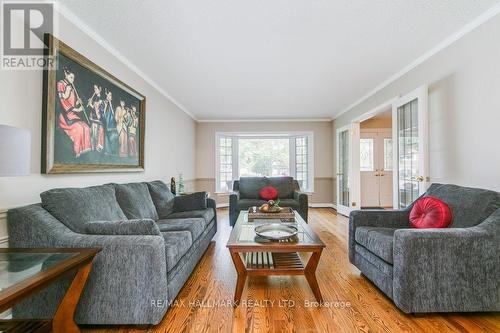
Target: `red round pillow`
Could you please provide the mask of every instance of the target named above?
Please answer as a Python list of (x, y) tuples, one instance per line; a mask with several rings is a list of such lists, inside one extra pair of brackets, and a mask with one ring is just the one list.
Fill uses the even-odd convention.
[(409, 216), (410, 224), (415, 228), (446, 228), (452, 223), (452, 213), (450, 207), (443, 201), (435, 197), (429, 196), (425, 196), (416, 201), (410, 213), (410, 218)]
[(271, 186), (265, 186), (267, 187), (263, 187), (259, 192), (259, 195), (261, 199), (266, 200), (274, 200), (278, 198), (278, 193), (277, 189)]

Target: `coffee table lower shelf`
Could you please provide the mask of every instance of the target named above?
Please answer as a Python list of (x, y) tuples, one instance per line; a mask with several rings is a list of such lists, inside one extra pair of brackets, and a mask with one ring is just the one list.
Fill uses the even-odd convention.
[(47, 333), (52, 331), (52, 320), (0, 320), (0, 332), (4, 332), (6, 333), (10, 332), (21, 333)]
[(299, 275), (304, 275), (310, 286), (317, 301), (319, 302), (323, 301), (322, 295), (316, 278), (315, 273), (322, 250), (312, 252), (311, 256), (305, 266), (298, 252), (240, 252), (230, 249), (231, 255), (237, 271), (238, 275), (234, 298), (235, 306), (238, 306), (241, 299), (242, 292), (246, 281), (246, 276)]

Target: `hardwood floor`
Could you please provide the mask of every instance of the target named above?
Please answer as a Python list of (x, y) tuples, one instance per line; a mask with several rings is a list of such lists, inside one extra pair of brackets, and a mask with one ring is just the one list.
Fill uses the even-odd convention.
[(346, 218), (337, 215), (333, 209), (310, 209), (309, 223), (327, 246), (324, 250), (317, 271), (317, 277), (325, 301), (330, 302), (330, 306), (320, 307), (307, 306), (306, 301), (314, 302), (314, 297), (305, 278), (300, 276), (249, 277), (241, 299), (248, 300), (247, 304), (234, 309), (226, 304), (232, 300), (236, 281), (236, 272), (226, 245), (231, 229), (228, 222), (228, 213), (226, 209), (219, 209), (219, 230), (204, 256), (178, 296), (178, 305), (169, 309), (162, 322), (158, 326), (144, 328), (130, 327), (100, 328), (84, 330), (90, 332), (270, 332), (487, 332), (500, 332), (500, 314), (441, 314), (416, 316), (404, 314), (354, 267), (348, 262), (347, 249), (348, 223)]

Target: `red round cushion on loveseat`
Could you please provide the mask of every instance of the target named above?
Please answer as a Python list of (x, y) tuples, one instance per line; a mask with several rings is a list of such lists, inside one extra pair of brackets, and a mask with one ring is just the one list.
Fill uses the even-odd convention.
[(259, 195), (261, 199), (266, 200), (274, 200), (278, 198), (278, 190), (275, 188), (271, 186), (267, 186), (260, 189), (262, 190), (259, 191)]
[(409, 219), (411, 225), (415, 228), (446, 228), (452, 223), (452, 213), (450, 207), (443, 201), (435, 197), (427, 196), (417, 200), (411, 210)]

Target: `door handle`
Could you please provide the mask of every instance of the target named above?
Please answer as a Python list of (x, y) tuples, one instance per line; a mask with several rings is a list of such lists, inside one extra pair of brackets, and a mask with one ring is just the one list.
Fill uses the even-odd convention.
[(419, 182), (423, 182), (426, 178), (423, 176), (417, 176), (415, 177), (411, 177), (411, 180)]

